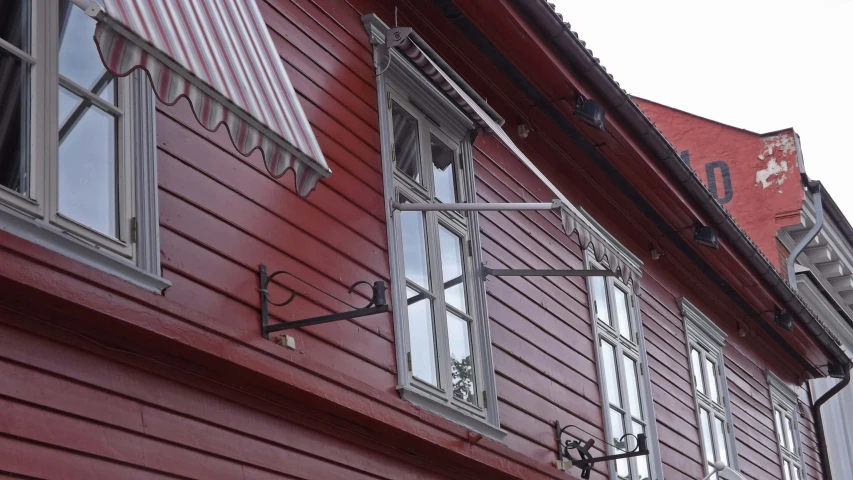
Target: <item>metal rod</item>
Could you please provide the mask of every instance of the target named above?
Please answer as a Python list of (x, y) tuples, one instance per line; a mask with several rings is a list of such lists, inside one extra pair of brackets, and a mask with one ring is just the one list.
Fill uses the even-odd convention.
[(546, 270), (526, 269), (493, 269), (483, 266), (483, 272), (484, 276), (490, 275), (498, 277), (507, 276), (541, 276), (546, 277), (551, 276), (574, 277), (600, 276), (604, 277), (617, 276), (614, 272), (607, 270), (583, 269), (578, 270), (568, 269), (550, 269)]
[(559, 210), (564, 205), (560, 200), (556, 199), (549, 203), (402, 203), (395, 201), (391, 204), (393, 210), (406, 211), (515, 211), (538, 210)]
[(639, 450), (637, 451), (621, 454), (610, 455), (599, 457), (574, 461), (571, 463), (579, 468), (583, 468), (588, 465), (591, 465), (598, 462), (604, 462), (614, 460), (630, 458), (638, 456), (649, 455), (649, 450)]
[(296, 321), (277, 324), (264, 327), (264, 334), (285, 330), (315, 325), (342, 320), (350, 319), (382, 313), (386, 313), (390, 311), (388, 305), (362, 309), (346, 312), (333, 314)]

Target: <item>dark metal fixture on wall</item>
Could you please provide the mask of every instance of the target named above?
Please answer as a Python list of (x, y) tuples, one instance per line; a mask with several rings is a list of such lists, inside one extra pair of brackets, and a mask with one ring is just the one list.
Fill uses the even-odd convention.
[[(621, 454), (607, 455), (593, 458), (589, 451), (595, 443), (593, 437), (584, 442), (566, 431), (573, 427), (581, 431), (581, 429), (572, 425), (568, 425), (561, 428), (559, 422), (555, 420), (554, 425), (558, 443), (557, 453), (558, 457), (557, 467), (564, 471), (573, 466), (581, 468), (581, 479), (589, 479), (592, 468), (596, 462), (604, 462), (640, 456), (649, 455), (647, 436), (643, 434), (625, 434), (619, 440), (618, 445), (614, 445), (604, 442), (606, 444), (626, 452)], [(628, 442), (630, 438), (636, 439), (636, 444), (632, 449), (628, 450)], [(571, 450), (576, 450), (577, 460), (572, 455)]]
[(605, 110), (599, 103), (591, 99), (586, 99), (581, 96), (578, 96), (576, 107), (573, 114), (582, 120), (582, 121), (603, 131), (605, 130), (604, 119), (605, 121)]
[(793, 318), (789, 312), (782, 310), (777, 310), (774, 314), (774, 323), (788, 331), (793, 331)]
[[(335, 297), (286, 271), (280, 270), (268, 275), (264, 264), (259, 266), (259, 290), (261, 298), (261, 328), (263, 337), (268, 339), (270, 333), (291, 329), (372, 315), (382, 313), (386, 313), (390, 311), (386, 298), (386, 285), (384, 281), (376, 281), (371, 284), (365, 281), (357, 281), (349, 287), (348, 293), (352, 293), (357, 286), (362, 284), (370, 286), (372, 290), (371, 300), (366, 306), (359, 308)], [(276, 324), (269, 326), (269, 305), (284, 306), (292, 302), (298, 293), (294, 290), (290, 290), (290, 296), (286, 300), (277, 303), (270, 300), (268, 289), (270, 283), (277, 275), (285, 275), (291, 277), (326, 296), (353, 308), (351, 311), (343, 312)]]
[(719, 245), (717, 233), (712, 227), (701, 225), (695, 227), (693, 239), (698, 244), (708, 247), (718, 249)]
[(845, 374), (845, 369), (844, 365), (837, 363), (832, 363), (828, 365), (828, 376), (834, 378), (844, 378)]

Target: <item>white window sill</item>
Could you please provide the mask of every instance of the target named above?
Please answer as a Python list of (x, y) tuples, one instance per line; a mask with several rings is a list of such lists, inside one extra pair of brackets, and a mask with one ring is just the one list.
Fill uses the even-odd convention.
[(437, 400), (425, 393), (410, 386), (404, 385), (399, 385), (397, 389), (403, 399), (419, 407), (443, 417), (470, 430), (481, 434), (486, 437), (499, 441), (503, 440), (507, 433), (506, 431), (489, 423), (484, 419), (472, 415), (445, 403)]
[(114, 254), (88, 244), (52, 225), (37, 220), (4, 206), (0, 204), (0, 230), (4, 231), (58, 253), (77, 261), (115, 276), (154, 293), (160, 294), (172, 284), (166, 279), (140, 268), (129, 260), (121, 258)]

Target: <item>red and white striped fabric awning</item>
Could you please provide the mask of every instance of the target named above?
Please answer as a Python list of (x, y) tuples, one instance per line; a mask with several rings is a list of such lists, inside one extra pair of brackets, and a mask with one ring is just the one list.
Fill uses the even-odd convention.
[(212, 132), (225, 123), (236, 149), (245, 156), (260, 149), (269, 173), (277, 178), (290, 169), (294, 171), (298, 193), (303, 196), (311, 192), (319, 179), (331, 173), (271, 39), (255, 0), (104, 0), (106, 12), (93, 0), (71, 0), (99, 22), (94, 36), (103, 62), (112, 75), (125, 76), (142, 67), (148, 74), (157, 97), (170, 106), (184, 96), (188, 99), (200, 124)]
[(561, 218), (564, 231), (569, 236), (577, 232), (580, 245), (583, 250), (590, 248), (598, 260), (604, 263), (627, 284), (631, 284), (633, 290), (639, 296), (641, 292), (640, 280), (642, 273), (639, 267), (625, 260), (619, 253), (619, 248), (584, 214), (574, 207), (560, 191), (526, 156), (487, 112), (446, 72), (410, 38), (406, 38), (396, 47), (407, 57), (429, 78), (486, 131), (494, 134), (525, 166), (531, 170), (562, 203)]

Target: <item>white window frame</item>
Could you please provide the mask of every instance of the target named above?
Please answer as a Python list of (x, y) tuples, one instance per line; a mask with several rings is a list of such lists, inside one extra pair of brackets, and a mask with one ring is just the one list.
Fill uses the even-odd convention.
[[(804, 480), (804, 467), (802, 451), (802, 444), (799, 429), (799, 405), (796, 393), (783, 381), (777, 376), (768, 370), (766, 373), (771, 404), (773, 422), (778, 446), (778, 450), (782, 472), (781, 480)], [(785, 428), (785, 421), (790, 421), (791, 446), (786, 445), (788, 441)], [(798, 473), (789, 470), (789, 477), (785, 477), (785, 468), (786, 462), (791, 468), (796, 468)], [(778, 413), (780, 422), (775, 421)]]
[[(679, 303), (682, 313), (685, 327), (687, 360), (691, 386), (695, 403), (695, 411), (701, 449), (700, 454), (704, 473), (710, 473), (705, 453), (707, 449), (713, 450), (715, 460), (719, 460), (718, 445), (720, 440), (714, 432), (714, 417), (725, 423), (723, 433), (729, 465), (733, 470), (738, 470), (738, 461), (735, 434), (725, 373), (726, 371), (723, 352), (727, 335), (706, 316), (685, 298), (681, 296)], [(703, 389), (708, 393), (711, 381), (715, 381), (720, 403), (713, 402), (707, 394), (698, 391), (694, 380), (695, 374), (693, 370), (692, 353), (694, 349), (700, 354), (701, 377), (703, 381)], [(709, 412), (710, 435), (712, 444), (708, 447), (704, 438), (700, 408)], [(706, 357), (716, 366), (713, 379), (708, 378), (705, 367)]]
[[(659, 480), (663, 477), (649, 373), (639, 301), (632, 288), (615, 276), (601, 277), (591, 277), (586, 278), (589, 300), (589, 311), (592, 321), (597, 371), (601, 394), (601, 402), (607, 443), (612, 443), (614, 427), (610, 417), (611, 407), (623, 414), (622, 432), (632, 432), (632, 421), (643, 424), (650, 453), (647, 458), (650, 478)], [(633, 412), (627, 397), (628, 383), (622, 356), (630, 358), (637, 363), (636, 377), (641, 412)], [(608, 391), (602, 348), (603, 340), (614, 346), (619, 392)], [(618, 321), (613, 313), (615, 306), (615, 288), (620, 290), (627, 296), (628, 317), (631, 338), (625, 338), (618, 329)], [(596, 223), (592, 222), (617, 250), (625, 265), (641, 266), (642, 262)], [(647, 459), (641, 456), (622, 460), (608, 462), (611, 480), (617, 480), (617, 462), (629, 463), (632, 480), (639, 479), (638, 462)], [(597, 303), (595, 294), (599, 280), (604, 284), (607, 312), (612, 320), (606, 321), (597, 317), (600, 307)], [(591, 247), (585, 251), (585, 268), (610, 271), (606, 262), (597, 261)], [(607, 449), (607, 455), (626, 453), (609, 445)], [(617, 407), (611, 400), (614, 395), (620, 396), (621, 407)], [(611, 326), (610, 321), (614, 322), (617, 326)], [(637, 416), (642, 413), (642, 420)]]
[[(398, 173), (394, 165), (391, 102), (396, 102), (419, 120), (422, 145), (429, 142), (429, 133), (435, 133), (458, 153), (457, 194), (460, 202), (475, 201), (475, 187), (472, 143), (476, 133), (476, 125), (418, 69), (396, 49), (391, 49), (391, 63), (382, 75), (377, 76), (377, 85), (383, 179), (386, 204), (393, 310), (398, 371), (398, 393), (408, 401), (491, 438), (501, 440), (507, 433), (500, 428), (499, 414), (484, 287), (478, 267), (483, 262), (480, 248), (478, 215), (474, 213), (429, 212), (424, 215), (428, 236), (438, 239), (437, 226), (438, 222), (466, 238), (469, 244), (464, 255), (468, 302), (472, 324), (470, 331), (477, 381), (477, 406), (454, 398), (449, 380), (449, 350), (444, 321), (435, 320), (435, 334), (438, 347), (439, 387), (420, 381), (411, 374), (409, 358), (410, 348), (407, 315), (406, 285), (399, 229), (399, 212), (391, 211), (391, 200), (402, 194), (416, 201), (426, 201), (423, 197), (414, 193), (419, 187), (405, 175)], [(383, 43), (386, 26), (377, 21), (370, 21), (365, 23), (374, 45)], [(442, 281), (438, 255), (428, 254), (434, 291)], [(436, 301), (434, 319), (443, 318), (443, 301)], [(431, 185), (431, 167), (422, 169), (424, 185)], [(422, 161), (429, 156), (422, 147)]]
[[(59, 10), (57, 1), (30, 0), (30, 31), (29, 54), (1, 40), (0, 49), (11, 54), (30, 66), (29, 131), (29, 183), (26, 196), (0, 186), (0, 229), (123, 279), (153, 292), (160, 293), (171, 284), (160, 275), (159, 233), (155, 131), (155, 97), (144, 73), (137, 72), (127, 77), (115, 79), (117, 106), (108, 103), (58, 73), (59, 45)], [(58, 212), (58, 109), (60, 85), (118, 117), (117, 146), (118, 235), (110, 236), (87, 227)], [(75, 5), (69, 3), (68, 8), (77, 9)]]

